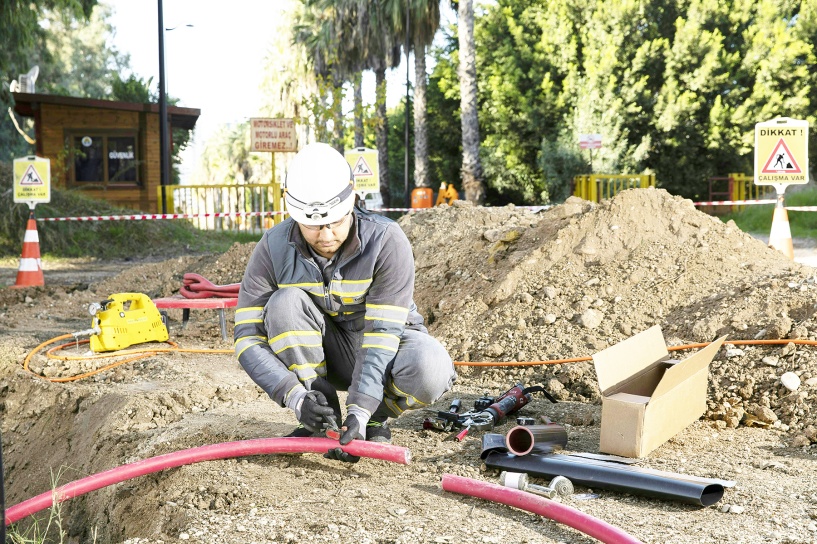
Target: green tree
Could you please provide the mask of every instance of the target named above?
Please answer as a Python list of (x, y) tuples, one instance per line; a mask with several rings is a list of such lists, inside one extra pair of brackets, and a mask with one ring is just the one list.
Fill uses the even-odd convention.
[(430, 46), (439, 27), (440, 19), (440, 0), (415, 0), (410, 2), (409, 21), (409, 27), (412, 40), (415, 64), (415, 81), (413, 97), (414, 143), (414, 186), (419, 187), (426, 187), (430, 186), (427, 114), (427, 95), (426, 48)]
[(462, 187), (465, 194), (465, 199), (480, 205), (484, 200), (485, 194), (482, 165), (480, 157), (480, 142), (477, 95), (476, 48), (474, 38), (474, 13), (473, 0), (459, 0), (458, 11), (459, 62), (458, 75), (460, 84), (462, 139)]

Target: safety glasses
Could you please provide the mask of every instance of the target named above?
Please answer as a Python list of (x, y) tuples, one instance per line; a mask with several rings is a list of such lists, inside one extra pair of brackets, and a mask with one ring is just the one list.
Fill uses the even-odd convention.
[(339, 220), (331, 223), (320, 225), (312, 225), (300, 224), (301, 227), (308, 231), (314, 232), (318, 232), (325, 228), (332, 230), (338, 229), (344, 225), (347, 219), (351, 214), (351, 212), (349, 212)]

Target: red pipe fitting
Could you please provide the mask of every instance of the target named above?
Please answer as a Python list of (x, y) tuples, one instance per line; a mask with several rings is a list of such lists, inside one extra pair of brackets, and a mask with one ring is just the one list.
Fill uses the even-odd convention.
[[(5, 526), (50, 507), (55, 504), (107, 486), (148, 474), (197, 462), (266, 454), (307, 453), (325, 453), (331, 449), (339, 447), (338, 442), (327, 438), (309, 437), (282, 437), (239, 441), (203, 446), (162, 455), (118, 467), (80, 479), (34, 497), (7, 509), (5, 513)], [(358, 456), (404, 464), (410, 464), (411, 453), (407, 448), (359, 440), (354, 440), (347, 445), (342, 447), (343, 451)]]
[(540, 515), (571, 527), (596, 539), (606, 544), (642, 544), (644, 543), (620, 529), (605, 522), (566, 505), (529, 493), (478, 480), (447, 474), (443, 474), (442, 479), (442, 486), (443, 490), (484, 499), (514, 507)]

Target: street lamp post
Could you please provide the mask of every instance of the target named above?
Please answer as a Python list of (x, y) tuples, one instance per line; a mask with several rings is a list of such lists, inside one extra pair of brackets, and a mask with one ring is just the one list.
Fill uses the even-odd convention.
[(167, 105), (165, 77), (164, 34), (163, 13), (162, 0), (158, 0), (159, 61), (159, 105), (160, 127), (160, 177), (162, 208), (162, 213), (167, 214), (166, 191), (166, 186), (169, 185), (170, 162), (169, 153), (169, 139)]

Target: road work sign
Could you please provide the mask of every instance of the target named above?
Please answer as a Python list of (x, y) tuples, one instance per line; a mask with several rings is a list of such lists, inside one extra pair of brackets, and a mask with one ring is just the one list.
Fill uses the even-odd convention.
[(355, 183), (355, 191), (361, 193), (380, 193), (378, 154), (377, 149), (361, 148), (355, 148), (350, 150), (345, 151), (345, 157), (351, 168)]
[(18, 203), (28, 203), (32, 209), (36, 203), (50, 203), (50, 189), (51, 185), (50, 174), (50, 160), (43, 157), (29, 156), (13, 160), (13, 167), (14, 182), (13, 191), (13, 202)]
[(297, 151), (297, 143), (294, 119), (278, 118), (250, 118), (251, 142), (251, 151), (258, 152), (293, 152)]
[(797, 184), (804, 184), (808, 182), (808, 121), (788, 118), (779, 118), (756, 124), (755, 133), (755, 153), (754, 176), (756, 185)]

